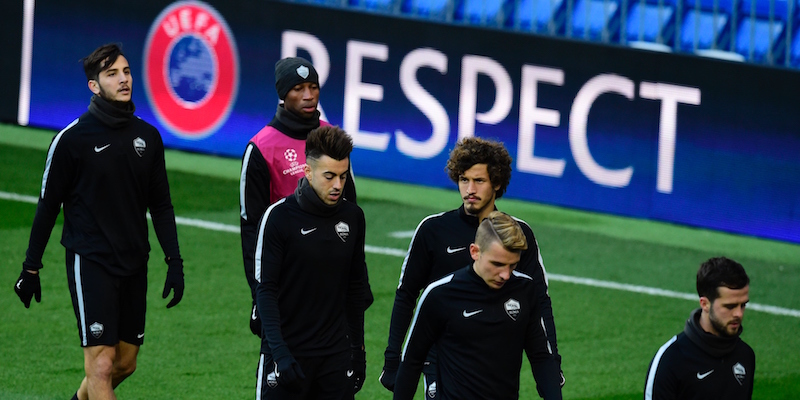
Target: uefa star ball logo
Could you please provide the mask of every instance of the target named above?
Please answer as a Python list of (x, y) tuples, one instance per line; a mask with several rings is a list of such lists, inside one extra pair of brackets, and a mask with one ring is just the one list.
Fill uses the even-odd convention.
[(231, 31), (219, 13), (209, 5), (198, 1), (181, 1), (174, 3), (161, 12), (151, 26), (144, 48), (144, 79), (147, 96), (151, 107), (159, 122), (172, 133), (185, 139), (201, 139), (215, 132), (228, 118), (237, 94), (239, 82), (239, 65), (237, 49)]

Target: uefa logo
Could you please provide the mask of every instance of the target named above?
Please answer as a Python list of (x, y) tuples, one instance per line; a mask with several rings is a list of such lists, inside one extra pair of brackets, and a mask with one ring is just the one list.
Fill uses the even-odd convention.
[(184, 139), (201, 139), (213, 133), (227, 120), (236, 98), (239, 82), (239, 67), (238, 54), (232, 33), (221, 15), (211, 6), (199, 1), (180, 1), (174, 3), (161, 12), (151, 26), (144, 48), (144, 77), (145, 87), (150, 105), (159, 122), (172, 133)]

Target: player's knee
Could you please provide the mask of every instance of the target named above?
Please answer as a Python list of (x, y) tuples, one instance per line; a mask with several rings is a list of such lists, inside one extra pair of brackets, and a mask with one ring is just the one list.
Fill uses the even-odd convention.
[(105, 380), (110, 378), (114, 369), (113, 357), (101, 355), (100, 356), (85, 360), (85, 367), (87, 378), (91, 379), (95, 378)]
[(137, 367), (136, 358), (129, 360), (121, 360), (114, 365), (113, 376), (116, 381), (120, 381), (128, 377), (134, 373)]

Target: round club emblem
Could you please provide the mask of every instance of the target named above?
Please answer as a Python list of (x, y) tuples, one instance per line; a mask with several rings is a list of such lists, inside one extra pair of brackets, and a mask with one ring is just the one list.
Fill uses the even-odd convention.
[(238, 54), (231, 31), (219, 13), (209, 5), (198, 1), (180, 1), (172, 4), (160, 13), (151, 26), (144, 48), (144, 83), (149, 103), (156, 117), (162, 125), (172, 133), (186, 139), (200, 139), (214, 133), (228, 118), (236, 97), (239, 81)]

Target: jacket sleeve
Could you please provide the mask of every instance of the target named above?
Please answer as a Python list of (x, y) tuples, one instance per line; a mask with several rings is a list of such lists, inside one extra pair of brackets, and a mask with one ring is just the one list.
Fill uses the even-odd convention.
[(365, 235), (366, 225), (363, 211), (358, 209), (359, 236), (354, 251), (350, 272), (350, 277), (347, 295), (346, 313), (348, 324), (350, 343), (351, 346), (361, 348), (364, 343), (364, 316), (366, 308), (365, 305), (367, 294), (370, 290), (368, 280), (364, 249), (365, 245)]
[(519, 266), (519, 270), (532, 277), (536, 285), (537, 299), (537, 304), (547, 339), (548, 344), (561, 370), (561, 358), (557, 348), (557, 339), (551, 299), (549, 295), (549, 287), (546, 272), (538, 243), (531, 229), (524, 221), (518, 220), (526, 234), (526, 238), (528, 242), (528, 248), (523, 254)]
[(258, 283), (256, 289), (256, 299), (258, 312), (262, 320), (263, 333), (262, 342), (262, 353), (269, 348), (273, 354), (277, 348), (286, 347), (281, 330), (281, 319), (278, 300), (278, 295), (280, 288), (282, 267), (281, 263), (285, 249), (284, 242), (279, 224), (275, 223), (275, 218), (268, 212), (263, 216), (259, 225), (254, 266), (255, 278)]
[(158, 154), (151, 170), (148, 207), (150, 211), (157, 238), (165, 256), (172, 258), (180, 258), (180, 254), (174, 210), (171, 200), (167, 174), (165, 165), (164, 150), (160, 136), (157, 131), (155, 136), (158, 138)]
[(403, 348), (402, 357), (398, 370), (394, 390), (394, 399), (413, 399), (418, 385), (420, 375), (425, 361), (430, 349), (439, 338), (443, 332), (446, 322), (442, 312), (442, 304), (438, 303), (436, 294), (427, 289), (420, 299), (411, 327), (411, 331)]
[(424, 221), (418, 225), (401, 268), (401, 273), (392, 311), (389, 332), (388, 343), (384, 356), (387, 361), (400, 361), (400, 349), (408, 331), (413, 314), (416, 302), (420, 292), (428, 283), (431, 270), (431, 258), (426, 240), (427, 227)]
[(673, 367), (672, 354), (667, 347), (677, 339), (674, 336), (668, 343), (661, 347), (649, 365), (645, 386), (644, 397), (645, 400), (679, 400), (680, 380), (676, 374)]
[(70, 184), (73, 180), (78, 163), (73, 159), (66, 144), (62, 143), (63, 131), (55, 136), (48, 150), (37, 207), (32, 226), (27, 250), (23, 268), (29, 270), (38, 270), (42, 268), (42, 257), (48, 242), (62, 205), (69, 194)]
[[(560, 363), (551, 351), (544, 329), (540, 315), (541, 309), (537, 308), (530, 319), (526, 332), (525, 345), (525, 352), (532, 369), (532, 373), (536, 382), (537, 390), (540, 396), (546, 400), (560, 400), (562, 397)], [(538, 300), (538, 294), (535, 289), (530, 295), (533, 300)]]
[(261, 153), (251, 141), (247, 146), (243, 155), (240, 179), (239, 195), (240, 203), (240, 219), (242, 252), (245, 275), (251, 292), (251, 296), (255, 301), (255, 291), (257, 283), (254, 272), (254, 265), (256, 242), (258, 234), (258, 222), (270, 203), (270, 179), (269, 168)]

